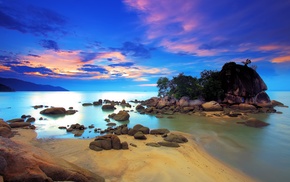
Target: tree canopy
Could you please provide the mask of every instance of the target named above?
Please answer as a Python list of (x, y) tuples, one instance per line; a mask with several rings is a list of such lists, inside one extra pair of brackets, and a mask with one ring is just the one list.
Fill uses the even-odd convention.
[(218, 100), (222, 98), (224, 93), (221, 86), (221, 82), (219, 76), (219, 71), (205, 70), (200, 74), (200, 78), (184, 75), (184, 73), (180, 73), (179, 75), (174, 77), (170, 81), (168, 78), (164, 77), (160, 77), (157, 82), (157, 87), (159, 88), (158, 95), (162, 97), (167, 96), (172, 96), (178, 99), (184, 96), (187, 96), (192, 99), (202, 98), (208, 101), (213, 100)]

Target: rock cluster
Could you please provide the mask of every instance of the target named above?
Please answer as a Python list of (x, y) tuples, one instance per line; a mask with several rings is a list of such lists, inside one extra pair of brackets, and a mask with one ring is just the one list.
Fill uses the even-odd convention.
[(107, 135), (96, 137), (96, 139), (92, 142), (90, 143), (89, 148), (96, 151), (109, 150), (113, 149), (117, 150), (124, 149), (129, 149), (128, 147), (128, 143), (126, 142), (121, 142), (118, 136), (116, 135), (109, 134)]
[(73, 124), (68, 128), (64, 126), (60, 126), (59, 129), (66, 129), (67, 132), (71, 132), (73, 133), (75, 137), (77, 137), (81, 136), (84, 132), (85, 128), (86, 129), (88, 128), (83, 125), (76, 123), (77, 124)]

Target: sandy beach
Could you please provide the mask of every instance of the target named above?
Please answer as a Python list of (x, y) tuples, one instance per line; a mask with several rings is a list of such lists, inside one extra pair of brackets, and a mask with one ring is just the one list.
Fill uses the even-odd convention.
[(32, 130), (17, 129), (18, 134), (12, 138), (13, 141), (32, 145), (40, 148), (52, 155), (61, 158), (99, 175), (105, 178), (107, 182), (124, 181), (177, 181), (209, 181), (227, 181), (231, 182), (236, 181), (242, 181), (246, 182), (255, 180), (247, 176), (241, 172), (226, 165), (212, 157), (208, 154), (194, 141), (194, 137), (188, 134), (179, 132), (172, 132), (170, 133), (181, 134), (189, 139), (188, 143), (181, 144), (180, 148), (156, 147), (145, 146), (148, 142), (158, 142), (163, 140), (161, 136), (147, 135), (147, 140), (137, 140), (130, 136), (126, 135), (119, 136), (120, 140), (137, 145), (137, 147), (129, 146), (129, 150), (105, 150), (97, 152), (89, 149), (89, 143), (94, 139), (36, 139), (36, 132)]

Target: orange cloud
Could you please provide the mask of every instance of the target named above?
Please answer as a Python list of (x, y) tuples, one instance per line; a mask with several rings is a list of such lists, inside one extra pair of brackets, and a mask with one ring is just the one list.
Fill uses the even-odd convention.
[(257, 49), (264, 51), (268, 51), (277, 50), (281, 49), (281, 46), (273, 45), (263, 45), (265, 46), (261, 46)]
[(10, 69), (10, 68), (6, 66), (0, 65), (0, 71), (9, 71)]
[(273, 64), (274, 63), (277, 63), (290, 62), (290, 56), (283, 56), (279, 57), (272, 59)]

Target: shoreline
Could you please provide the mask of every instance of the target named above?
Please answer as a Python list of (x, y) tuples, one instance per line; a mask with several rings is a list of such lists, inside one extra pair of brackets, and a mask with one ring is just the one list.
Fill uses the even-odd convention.
[(98, 152), (89, 149), (89, 143), (94, 139), (57, 139), (53, 138), (41, 139), (37, 139), (37, 134), (34, 130), (20, 129), (12, 129), (19, 133), (10, 140), (35, 146), (43, 150), (56, 157), (58, 157), (84, 168), (105, 178), (108, 182), (121, 181), (169, 181), (175, 179), (182, 181), (258, 181), (238, 170), (213, 157), (194, 141), (194, 137), (190, 134), (176, 131), (171, 131), (171, 133), (184, 135), (189, 141), (181, 145), (181, 147), (177, 148), (158, 147), (158, 148), (146, 146), (145, 143), (161, 141), (163, 137), (152, 135), (146, 135), (147, 140), (136, 140), (134, 137), (126, 135), (119, 135), (120, 140), (137, 145), (137, 147), (129, 146), (129, 150), (106, 150)]

